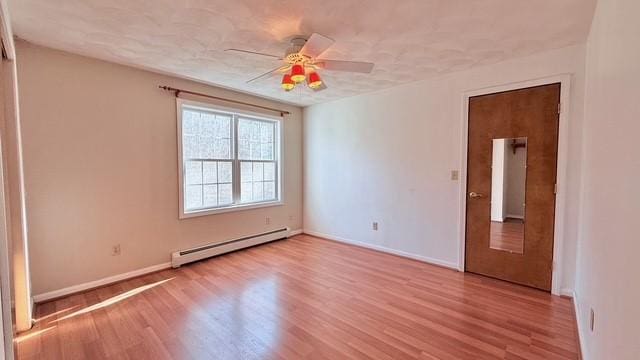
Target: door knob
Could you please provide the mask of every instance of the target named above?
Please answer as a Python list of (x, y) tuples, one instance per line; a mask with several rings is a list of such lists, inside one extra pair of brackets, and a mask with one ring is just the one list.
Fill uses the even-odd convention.
[(484, 195), (479, 193), (474, 192), (470, 192), (469, 195), (470, 198), (480, 198), (484, 197)]

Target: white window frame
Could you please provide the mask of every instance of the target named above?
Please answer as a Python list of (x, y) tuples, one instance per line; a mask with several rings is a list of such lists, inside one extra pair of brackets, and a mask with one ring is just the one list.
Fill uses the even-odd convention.
[[(177, 118), (178, 171), (179, 185), (179, 218), (182, 219), (252, 209), (275, 206), (280, 206), (284, 204), (283, 183), (283, 129), (282, 118), (218, 105), (177, 98), (176, 100)], [(231, 137), (232, 159), (220, 159), (220, 161), (232, 161), (232, 178), (233, 204), (189, 211), (185, 211), (184, 203), (185, 183), (185, 176), (184, 157), (182, 145), (182, 110), (184, 106), (196, 109), (218, 113), (229, 114), (232, 118), (232, 133)], [(238, 159), (237, 134), (238, 118), (246, 118), (251, 120), (276, 122), (275, 138), (274, 145), (276, 169), (275, 180), (276, 199), (259, 202), (255, 202), (243, 204), (239, 203), (240, 197), (240, 159)], [(260, 162), (260, 160), (246, 160), (244, 161)]]

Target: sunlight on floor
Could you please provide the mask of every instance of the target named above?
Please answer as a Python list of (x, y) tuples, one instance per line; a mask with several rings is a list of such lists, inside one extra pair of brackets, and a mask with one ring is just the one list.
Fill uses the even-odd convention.
[(35, 319), (35, 323), (38, 323), (50, 318), (54, 317), (61, 314), (72, 310), (78, 307), (79, 307), (79, 305), (75, 305), (62, 310), (60, 310), (55, 312), (39, 318)]
[(54, 325), (54, 326), (40, 330), (27, 333), (25, 333), (22, 335), (17, 336), (14, 341), (18, 343), (32, 338), (43, 334), (57, 327), (57, 325)]
[(52, 323), (61, 321), (72, 318), (76, 316), (88, 313), (98, 309), (104, 308), (141, 293), (147, 290), (152, 288), (163, 284), (174, 279), (175, 277), (167, 279), (135, 288), (119, 295), (112, 297), (108, 299), (67, 315), (56, 320), (52, 321)]

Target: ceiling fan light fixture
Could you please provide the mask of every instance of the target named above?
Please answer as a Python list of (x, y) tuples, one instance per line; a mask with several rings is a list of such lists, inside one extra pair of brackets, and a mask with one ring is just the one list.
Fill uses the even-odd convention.
[(282, 56), (248, 50), (231, 48), (224, 50), (279, 59), (282, 62), (280, 66), (246, 81), (247, 84), (256, 82), (260, 80), (269, 79), (279, 74), (286, 75), (282, 77), (281, 86), (284, 91), (293, 91), (298, 85), (306, 82), (306, 86), (314, 92), (318, 92), (327, 88), (326, 84), (317, 71), (321, 70), (324, 76), (324, 71), (335, 71), (357, 73), (371, 73), (374, 66), (373, 62), (365, 62), (327, 59), (318, 57), (325, 53), (334, 43), (333, 39), (317, 33), (313, 33), (309, 36), (297, 36), (290, 40), (291, 45)]
[(316, 89), (322, 86), (322, 81), (318, 73), (314, 71), (309, 74), (307, 81), (309, 87), (313, 89)]
[(291, 78), (295, 83), (299, 83), (303, 82), (306, 78), (305, 74), (305, 70), (302, 64), (293, 64), (291, 70)]
[(290, 91), (295, 87), (295, 83), (292, 79), (290, 74), (284, 74), (282, 79), (281, 86), (285, 91)]

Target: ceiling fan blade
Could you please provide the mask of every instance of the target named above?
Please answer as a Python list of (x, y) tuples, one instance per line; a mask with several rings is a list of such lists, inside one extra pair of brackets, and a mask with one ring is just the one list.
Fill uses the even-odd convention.
[(313, 65), (317, 66), (321, 69), (333, 71), (340, 71), (362, 73), (371, 73), (375, 63), (365, 62), (346, 61), (338, 60), (319, 59), (315, 61)]
[(231, 48), (223, 50), (226, 52), (232, 51), (230, 52), (237, 52), (263, 56), (275, 58), (281, 60), (282, 60), (282, 57), (280, 56), (269, 54), (258, 52), (257, 52), (246, 50)]
[(332, 39), (317, 33), (313, 33), (306, 42), (300, 51), (300, 54), (305, 55), (311, 58), (315, 58), (320, 55), (330, 47), (332, 46), (335, 41)]
[(280, 66), (274, 69), (264, 73), (251, 79), (245, 82), (247, 83), (247, 84), (267, 77), (277, 72), (284, 70), (289, 66), (287, 65), (283, 65), (285, 66)]

